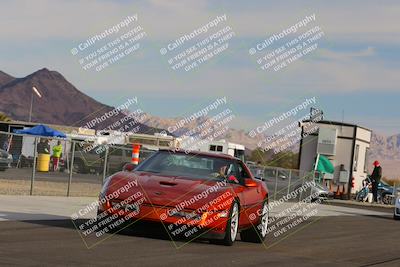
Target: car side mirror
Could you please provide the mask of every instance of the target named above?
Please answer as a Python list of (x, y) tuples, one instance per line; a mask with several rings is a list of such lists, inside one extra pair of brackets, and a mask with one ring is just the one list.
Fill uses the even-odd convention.
[(135, 165), (131, 163), (126, 163), (123, 167), (122, 171), (123, 170), (124, 171), (131, 172), (135, 169), (137, 165)]
[(256, 183), (253, 179), (249, 178), (245, 178), (245, 183), (243, 184), (247, 187), (256, 187), (258, 186), (257, 181)]
[(256, 176), (254, 176), (254, 178), (261, 181), (265, 181), (266, 180), (262, 177)]

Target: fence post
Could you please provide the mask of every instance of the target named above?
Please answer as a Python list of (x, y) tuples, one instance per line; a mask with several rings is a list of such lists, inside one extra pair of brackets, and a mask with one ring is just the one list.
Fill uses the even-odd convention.
[(72, 154), (70, 167), (69, 174), (68, 184), (67, 191), (67, 197), (71, 196), (70, 195), (70, 188), (72, 179), (73, 171), (74, 158), (75, 152), (75, 141), (72, 141)]
[(274, 197), (274, 202), (276, 199), (277, 188), (278, 176), (278, 171), (279, 173), (278, 169), (275, 168), (276, 173), (275, 178), (275, 182)]
[(36, 167), (37, 155), (37, 144), (38, 139), (39, 138), (35, 137), (34, 142), (34, 155), (33, 166), (31, 178), (30, 195), (33, 195), (33, 191), (35, 176)]
[(288, 186), (287, 195), (289, 195), (290, 191), (291, 179), (292, 175), (292, 171), (290, 168), (289, 173), (289, 179)]

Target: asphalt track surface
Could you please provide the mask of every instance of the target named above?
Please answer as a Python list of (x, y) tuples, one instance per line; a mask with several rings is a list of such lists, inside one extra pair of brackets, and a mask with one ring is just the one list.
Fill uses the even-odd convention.
[(394, 221), (390, 210), (383, 209), (381, 215), (326, 216), (314, 218), (311, 222), (304, 223), (297, 230), (284, 237), (275, 238), (269, 234), (264, 245), (238, 241), (231, 247), (211, 244), (205, 240), (189, 242), (182, 240), (172, 242), (160, 224), (145, 224), (140, 223), (132, 227), (112, 236), (108, 234), (110, 238), (88, 249), (70, 219), (51, 220), (0, 221), (0, 266), (22, 265), (27, 266), (185, 266), (267, 266), (315, 266), (319, 265), (330, 266), (400, 266), (400, 221)]

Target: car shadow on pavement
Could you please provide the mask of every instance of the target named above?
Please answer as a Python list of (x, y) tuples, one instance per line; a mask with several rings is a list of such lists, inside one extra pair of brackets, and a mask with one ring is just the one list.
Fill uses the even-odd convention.
[[(70, 217), (61, 216), (44, 214), (17, 213), (13, 212), (0, 212), (0, 223), (3, 222), (17, 221), (21, 222), (51, 227), (58, 227), (80, 231), (78, 226), (84, 224), (90, 219), (77, 219), (73, 221)], [(107, 233), (108, 235), (127, 236), (132, 236), (148, 238), (162, 240), (182, 242), (188, 242), (188, 238), (179, 237), (175, 237), (172, 239), (163, 224), (155, 222), (142, 221), (138, 221), (124, 226), (115, 233)], [(199, 238), (192, 241), (200, 244), (209, 241)]]

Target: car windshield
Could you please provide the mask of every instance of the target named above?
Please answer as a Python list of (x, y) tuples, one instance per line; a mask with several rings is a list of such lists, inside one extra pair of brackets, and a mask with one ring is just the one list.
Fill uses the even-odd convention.
[(134, 170), (138, 171), (151, 172), (174, 176), (182, 176), (201, 179), (223, 179), (228, 175), (233, 174), (235, 166), (232, 160), (215, 157), (201, 155), (178, 153), (167, 151), (160, 151), (145, 161)]

